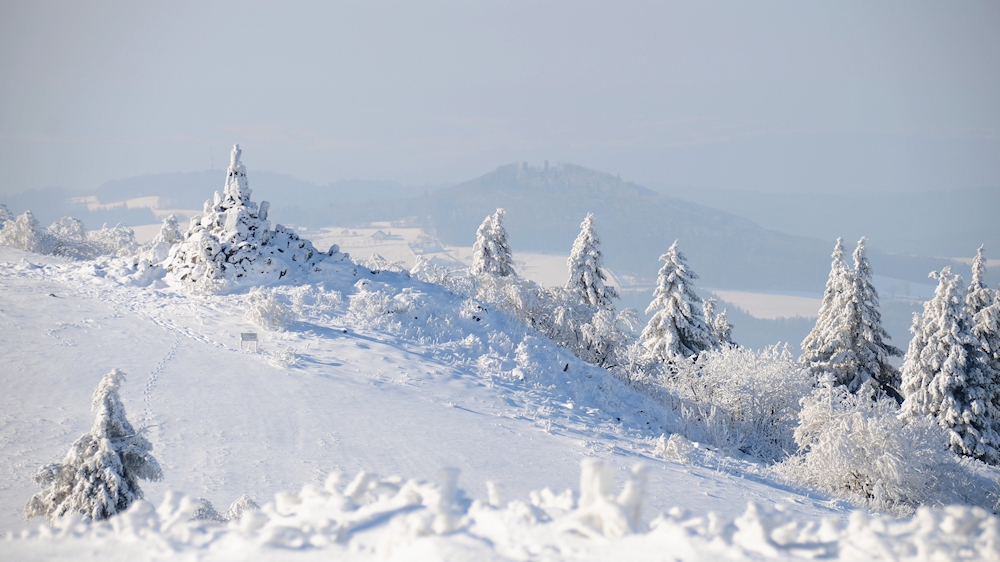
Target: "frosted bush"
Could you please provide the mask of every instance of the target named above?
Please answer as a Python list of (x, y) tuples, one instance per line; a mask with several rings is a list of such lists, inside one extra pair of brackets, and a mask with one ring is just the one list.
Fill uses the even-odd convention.
[(52, 254), (55, 248), (51, 235), (41, 229), (38, 222), (30, 211), (27, 211), (15, 219), (3, 221), (3, 227), (0, 231), (0, 244), (16, 249), (41, 254)]
[(94, 253), (92, 246), (88, 242), (88, 235), (83, 223), (78, 219), (66, 216), (48, 227), (48, 233), (52, 238), (54, 254), (66, 257), (79, 258), (92, 258)]
[(295, 321), (295, 317), (291, 310), (277, 300), (273, 289), (256, 287), (249, 291), (247, 298), (247, 310), (244, 316), (247, 320), (267, 330), (276, 331), (285, 329)]
[[(358, 292), (350, 297), (350, 302), (347, 315), (349, 320), (360, 326), (369, 328), (378, 327), (384, 327), (394, 324), (399, 324), (400, 318), (396, 318), (412, 311), (418, 304), (420, 293), (410, 288), (405, 288), (396, 295), (390, 294), (391, 286), (383, 284), (376, 284), (367, 279), (363, 279), (354, 284)], [(398, 325), (393, 329), (399, 329)]]
[(291, 301), (292, 310), (298, 317), (315, 319), (321, 321), (329, 321), (338, 313), (342, 311), (343, 305), (342, 295), (339, 291), (327, 290), (321, 286), (307, 285), (292, 287), (283, 290)]
[(453, 275), (449, 270), (437, 266), (423, 256), (418, 256), (414, 265), (409, 272), (410, 276), (424, 282), (442, 285), (447, 285)]
[(949, 450), (947, 434), (933, 419), (924, 416), (902, 421), (896, 402), (888, 397), (873, 398), (871, 390), (854, 395), (843, 386), (827, 386), (817, 389), (804, 400), (795, 439), (802, 452), (778, 466), (778, 471), (798, 481), (847, 498), (873, 509), (901, 515), (911, 513), (917, 506), (950, 503), (986, 504), (992, 508), (996, 492), (987, 492), (966, 464)]
[(134, 232), (125, 223), (118, 223), (115, 227), (109, 228), (105, 224), (101, 230), (88, 232), (88, 239), (96, 255), (106, 255), (116, 257), (129, 257), (135, 255), (139, 249), (134, 237)]
[(799, 402), (812, 389), (812, 378), (793, 358), (786, 348), (772, 346), (761, 351), (732, 347), (706, 351), (699, 355), (696, 361), (678, 362), (676, 375), (667, 379), (667, 387), (685, 403), (682, 413), (690, 425), (689, 434), (723, 449), (737, 449), (764, 460), (777, 461), (794, 453), (797, 449), (794, 432), (798, 422)]
[(390, 261), (377, 253), (373, 253), (363, 264), (366, 267), (373, 273), (378, 273), (384, 271), (398, 273), (404, 273), (409, 276), (408, 270), (405, 269), (405, 264), (400, 261)]
[(663, 458), (677, 462), (686, 463), (691, 463), (691, 455), (693, 448), (691, 442), (679, 434), (676, 433), (671, 435), (669, 439), (663, 434), (656, 440), (653, 453)]

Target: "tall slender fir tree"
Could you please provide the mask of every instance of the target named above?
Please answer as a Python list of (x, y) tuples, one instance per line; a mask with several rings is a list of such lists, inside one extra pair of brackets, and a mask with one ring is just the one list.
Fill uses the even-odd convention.
[(865, 243), (868, 239), (862, 236), (853, 255), (854, 269), (852, 291), (849, 300), (849, 331), (852, 337), (854, 356), (857, 362), (855, 376), (847, 385), (852, 391), (856, 391), (869, 380), (873, 381), (882, 392), (901, 403), (902, 397), (899, 392), (900, 380), (900, 373), (889, 361), (890, 357), (902, 357), (904, 352), (884, 341), (892, 338), (882, 326), (879, 308), (879, 298), (872, 281), (873, 275), (871, 267), (866, 255)]
[(612, 286), (606, 284), (607, 278), (603, 270), (603, 258), (600, 246), (601, 242), (594, 229), (594, 215), (589, 213), (581, 225), (581, 230), (576, 239), (567, 262), (569, 276), (565, 288), (576, 293), (584, 304), (594, 308), (614, 309), (613, 299), (619, 298), (617, 290)]
[(687, 267), (676, 240), (660, 260), (665, 262), (659, 272), (652, 302), (647, 308), (646, 313), (655, 312), (641, 334), (640, 341), (649, 356), (661, 361), (668, 361), (677, 357), (688, 357), (695, 356), (703, 351), (718, 347), (719, 343), (703, 316), (702, 300), (694, 291), (693, 280), (699, 277)]
[(847, 297), (852, 289), (853, 278), (844, 261), (843, 240), (838, 238), (832, 255), (833, 259), (816, 323), (801, 345), (803, 352), (800, 358), (800, 363), (812, 372), (816, 380), (829, 380), (836, 384), (846, 384), (852, 379), (850, 368), (844, 364), (850, 353), (850, 336), (844, 329), (847, 306)]
[(980, 246), (973, 261), (972, 268), (972, 276), (968, 291), (966, 298), (966, 307), (969, 315), (974, 317), (982, 310), (990, 305), (996, 298), (996, 292), (988, 287), (985, 281), (986, 269), (984, 255), (984, 246)]

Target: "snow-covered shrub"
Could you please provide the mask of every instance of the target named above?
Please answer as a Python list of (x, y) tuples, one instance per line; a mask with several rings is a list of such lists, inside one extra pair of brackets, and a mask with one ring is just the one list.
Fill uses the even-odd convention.
[(158, 233), (143, 250), (141, 257), (145, 260), (152, 264), (159, 264), (165, 261), (169, 256), (171, 248), (182, 241), (182, 236), (180, 232), (178, 223), (175, 216), (172, 214), (165, 218)]
[(737, 449), (761, 459), (769, 461), (781, 460), (797, 450), (794, 434), (798, 422), (799, 402), (812, 389), (812, 379), (808, 371), (799, 366), (787, 349), (772, 346), (761, 351), (732, 347), (701, 352), (696, 361), (678, 362), (676, 375), (666, 378), (668, 388), (686, 404), (683, 410), (690, 426), (688, 435), (725, 449)]
[(123, 258), (135, 255), (139, 249), (139, 245), (136, 243), (133, 230), (123, 223), (118, 223), (115, 227), (109, 228), (105, 224), (101, 230), (88, 232), (88, 239), (96, 254)]
[(294, 274), (307, 274), (322, 270), (324, 263), (347, 261), (348, 256), (339, 252), (339, 248), (334, 244), (327, 253), (318, 252), (310, 242), (299, 238), (294, 231), (277, 224), (273, 230), (267, 218), (269, 204), (265, 201), (259, 206), (250, 199), (251, 191), (248, 186), (245, 167), (240, 161), (241, 152), (238, 145), (233, 148), (224, 191), (205, 203), (203, 216), (193, 217), (182, 242), (173, 247), (165, 263), (169, 278), (196, 292), (219, 292), (230, 286), (249, 282), (270, 283)]
[(404, 263), (400, 261), (390, 261), (384, 257), (377, 253), (372, 253), (372, 255), (362, 264), (374, 274), (384, 271), (409, 275)]
[(285, 329), (295, 321), (295, 316), (292, 311), (276, 299), (274, 289), (255, 287), (247, 293), (247, 310), (244, 316), (247, 320), (267, 330), (276, 331)]
[(48, 233), (52, 239), (54, 249), (53, 253), (60, 256), (76, 258), (91, 258), (94, 253), (92, 245), (88, 243), (88, 237), (86, 229), (81, 220), (66, 216), (48, 227)]
[(394, 323), (398, 324), (398, 320), (395, 316), (404, 314), (409, 312), (417, 305), (419, 292), (406, 288), (396, 295), (389, 294), (391, 287), (385, 284), (374, 283), (366, 279), (361, 279), (355, 285), (357, 293), (349, 297), (350, 302), (347, 317), (354, 323), (364, 328), (384, 327)]
[(434, 264), (429, 260), (422, 256), (418, 256), (414, 265), (409, 272), (410, 276), (424, 282), (446, 286), (447, 289), (450, 285), (449, 281), (453, 278), (453, 273), (447, 269)]
[(39, 224), (30, 211), (26, 211), (15, 219), (3, 221), (3, 227), (0, 231), (0, 245), (6, 246), (20, 250), (41, 254), (51, 254), (56, 249), (50, 234), (40, 228)]
[(35, 482), (44, 488), (27, 502), (24, 515), (26, 519), (36, 516), (45, 516), (49, 522), (68, 514), (78, 514), (88, 521), (106, 519), (127, 509), (134, 501), (144, 496), (138, 484), (139, 479), (155, 481), (163, 478), (160, 466), (151, 454), (152, 446), (140, 431), (136, 431), (128, 420), (118, 392), (125, 375), (117, 368), (103, 377), (93, 396), (93, 409), (97, 410), (96, 420), (91, 430), (80, 437), (72, 446), (62, 462), (43, 466), (35, 476)]
[[(972, 471), (949, 450), (947, 433), (932, 418), (925, 416), (903, 419), (894, 400), (884, 396), (874, 397), (871, 388), (856, 395), (841, 385), (828, 385), (817, 389), (803, 401), (799, 427), (795, 431), (795, 440), (802, 452), (777, 466), (779, 471), (792, 479), (847, 498), (870, 508), (900, 515), (911, 513), (917, 506), (953, 503), (983, 504), (984, 498), (994, 495), (983, 490)], [(991, 507), (995, 497), (986, 502)]]
[(693, 448), (691, 442), (679, 434), (675, 433), (668, 438), (663, 434), (656, 440), (653, 451), (656, 455), (669, 460), (686, 464), (691, 462), (691, 455)]
[(343, 299), (339, 291), (325, 289), (322, 285), (302, 285), (281, 290), (290, 298), (293, 313), (302, 318), (327, 322), (343, 309)]

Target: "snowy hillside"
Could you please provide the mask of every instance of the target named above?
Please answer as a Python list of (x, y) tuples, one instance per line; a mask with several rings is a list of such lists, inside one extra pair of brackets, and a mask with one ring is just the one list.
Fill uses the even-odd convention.
[[(698, 300), (685, 259), (675, 244), (663, 258), (654, 317), (641, 338), (661, 338), (645, 350), (624, 332), (634, 313), (614, 311), (614, 290), (601, 284), (600, 242), (587, 219), (572, 251), (574, 277), (592, 290), (582, 304), (571, 300), (579, 288), (542, 289), (514, 274), (500, 209), (480, 224), (470, 278), (455, 278), (422, 261), (409, 273), (383, 260), (353, 260), (334, 245), (325, 253), (267, 217), (267, 203), (255, 203), (236, 147), (225, 186), (181, 234), (169, 220), (151, 246), (115, 245), (116, 256), (70, 259), (0, 247), (0, 529), (9, 530), (0, 547), (4, 559), (260, 558), (449, 559), (660, 559), (665, 553), (679, 559), (821, 557), (847, 559), (1000, 558), (1000, 520), (984, 509), (995, 505), (995, 470), (947, 452), (940, 428), (926, 420), (900, 425), (895, 403), (830, 387), (813, 390), (814, 380), (784, 351), (751, 352), (731, 346), (726, 315), (689, 307)], [(162, 480), (140, 483), (146, 497), (105, 521), (86, 522), (78, 514), (44, 523), (20, 521), (29, 498), (54, 478), (69, 446), (94, 425), (90, 394), (113, 369), (122, 369), (121, 403), (162, 467)], [(54, 252), (99, 248), (84, 232), (71, 248), (59, 230), (34, 231), (28, 218), (6, 218), (5, 239)], [(867, 512), (850, 501), (914, 516), (906, 521)], [(794, 455), (807, 437), (815, 454)], [(241, 333), (258, 333), (257, 344), (243, 343)], [(811, 426), (800, 436), (800, 408)], [(51, 513), (41, 500), (32, 504), (38, 514)], [(102, 381), (105, 404), (114, 380)], [(672, 325), (681, 309), (688, 327)], [(805, 484), (844, 494), (835, 498)], [(682, 357), (701, 352), (698, 364)]]
[[(283, 289), (283, 295), (301, 294), (302, 319), (283, 332), (263, 332), (260, 353), (238, 351), (237, 333), (258, 329), (243, 318), (244, 296), (202, 297), (118, 285), (95, 267), (0, 248), (3, 376), (2, 476), (0, 525), (7, 529), (20, 529), (20, 508), (35, 488), (29, 479), (37, 466), (59, 458), (69, 442), (90, 425), (89, 394), (101, 375), (115, 366), (130, 374), (122, 393), (131, 418), (147, 427), (166, 478), (144, 486), (147, 499), (158, 505), (169, 489), (208, 499), (221, 509), (245, 492), (260, 504), (310, 483), (321, 486), (330, 473), (344, 473), (349, 480), (358, 470), (438, 482), (441, 467), (457, 467), (464, 498), (487, 501), (487, 479), (502, 486), (504, 500), (520, 500), (506, 512), (482, 509), (461, 533), (422, 543), (403, 532), (394, 540), (412, 556), (435, 552), (459, 557), (493, 550), (474, 536), (494, 536), (496, 554), (519, 558), (536, 546), (551, 554), (601, 558), (620, 548), (646, 555), (671, 545), (680, 557), (709, 552), (791, 554), (795, 552), (749, 538), (712, 543), (711, 537), (727, 531), (716, 527), (741, 516), (751, 500), (763, 505), (762, 526), (845, 517), (853, 510), (843, 502), (779, 484), (758, 465), (696, 447), (686, 464), (657, 455), (655, 438), (678, 422), (672, 413), (639, 397), (608, 376), (488, 312), (476, 319), (452, 317), (453, 332), (436, 336), (388, 330), (357, 329), (345, 305), (358, 277), (385, 284), (422, 302), (416, 314), (440, 318), (461, 305), (443, 290), (393, 274), (361, 271), (309, 286)], [(613, 490), (621, 489), (630, 468), (641, 461), (649, 468), (642, 518), (648, 523), (659, 513), (671, 513), (644, 541), (634, 539), (615, 547), (543, 525), (534, 531), (529, 497), (534, 489), (578, 490), (581, 459), (602, 459), (614, 472)], [(0, 543), (0, 551), (17, 556), (72, 556), (77, 540), (107, 553), (119, 532), (150, 536), (120, 552), (122, 556), (154, 547), (148, 521), (136, 521), (134, 531), (89, 531), (80, 539), (46, 542), (16, 540)], [(182, 553), (206, 542), (219, 557), (232, 541), (276, 555), (306, 539), (273, 536), (263, 545), (209, 527), (198, 540), (175, 529), (171, 540)], [(522, 381), (507, 367), (483, 368), (480, 358), (513, 352), (512, 336), (530, 341), (533, 368)], [(362, 554), (371, 554), (385, 531), (356, 539)], [(795, 527), (817, 543), (802, 549), (833, 549), (827, 536)], [(565, 513), (566, 500), (553, 500), (540, 513)], [(855, 519), (852, 524), (870, 534), (888, 533)], [(494, 526), (515, 525), (501, 544)], [(374, 512), (398, 513), (399, 506), (374, 504)], [(782, 512), (768, 512), (776, 502), (785, 505)], [(330, 502), (319, 491), (313, 502)], [(714, 511), (717, 519), (698, 520)]]

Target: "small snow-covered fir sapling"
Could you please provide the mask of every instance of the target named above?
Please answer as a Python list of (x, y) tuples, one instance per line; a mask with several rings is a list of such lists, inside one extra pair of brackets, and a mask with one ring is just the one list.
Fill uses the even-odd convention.
[(55, 250), (51, 235), (41, 229), (38, 222), (30, 211), (26, 211), (21, 216), (3, 222), (3, 227), (0, 231), (0, 244), (16, 249), (41, 254), (50, 254)]
[(569, 277), (565, 286), (567, 290), (575, 292), (586, 305), (595, 308), (614, 309), (613, 300), (619, 298), (617, 290), (612, 285), (606, 285), (607, 277), (603, 270), (603, 258), (600, 239), (594, 229), (594, 214), (587, 215), (581, 226), (581, 230), (574, 242), (567, 264), (569, 271)]
[(646, 309), (646, 313), (654, 313), (640, 337), (640, 341), (652, 358), (662, 361), (668, 361), (677, 357), (692, 357), (703, 351), (719, 347), (720, 343), (703, 316), (702, 299), (694, 292), (693, 280), (699, 277), (689, 268), (676, 240), (660, 259), (665, 262), (659, 272), (652, 302)]
[(961, 277), (947, 267), (930, 275), (939, 282), (933, 298), (925, 304), (923, 314), (914, 318), (913, 335), (902, 368), (902, 393), (904, 398), (901, 415), (905, 420), (929, 415), (948, 431), (949, 444), (954, 452), (993, 464), (1000, 462), (1000, 435), (997, 430), (999, 417), (997, 381), (988, 369), (988, 359), (973, 332), (973, 321), (964, 305), (966, 293)]
[(136, 431), (128, 420), (119, 395), (119, 388), (126, 375), (115, 368), (103, 377), (94, 393), (92, 407), (98, 412), (93, 427), (73, 444), (62, 462), (41, 467), (35, 476), (35, 482), (44, 488), (27, 502), (24, 515), (26, 519), (36, 516), (45, 516), (49, 522), (71, 513), (80, 514), (86, 522), (106, 519), (127, 509), (134, 501), (144, 497), (137, 480), (157, 481), (162, 478), (161, 468), (151, 453), (152, 445), (142, 434), (142, 430)]
[(502, 208), (498, 208), (494, 214), (486, 217), (478, 229), (473, 249), (471, 272), (476, 277), (507, 277), (515, 275), (512, 254), (507, 239), (507, 233), (502, 223), (505, 212)]
[(277, 300), (273, 289), (258, 287), (253, 287), (247, 295), (248, 307), (244, 317), (249, 321), (267, 330), (276, 331), (285, 329), (295, 321), (295, 315), (290, 309)]
[(716, 315), (715, 310), (717, 300), (710, 298), (703, 301), (703, 314), (706, 322), (710, 327), (715, 338), (719, 341), (720, 345), (736, 345), (732, 338), (732, 325), (729, 323), (726, 309)]

